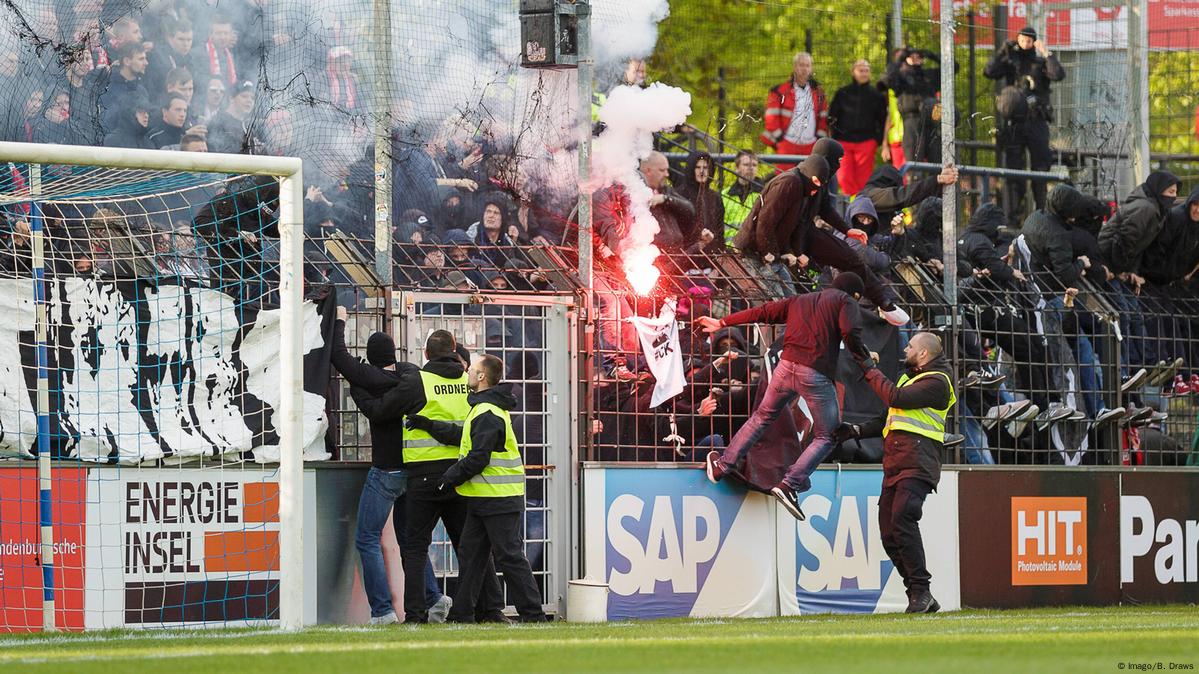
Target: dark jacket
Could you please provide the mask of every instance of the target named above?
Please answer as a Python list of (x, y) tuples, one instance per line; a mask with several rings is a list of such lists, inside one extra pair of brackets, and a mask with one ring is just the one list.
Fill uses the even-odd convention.
[(1084, 266), (1074, 255), (1066, 214), (1077, 212), (1083, 201), (1082, 195), (1073, 187), (1066, 185), (1057, 185), (1048, 195), (1045, 209), (1033, 212), (1026, 220), (1023, 226), (1023, 234), (1030, 253), (1030, 268), (1040, 286), (1047, 291), (1057, 292), (1069, 287), (1078, 288)]
[[(651, 214), (658, 220), (659, 230), (653, 242), (664, 253), (680, 253), (697, 241), (696, 212), (693, 205), (671, 188), (667, 187), (661, 192), (665, 198), (664, 202), (650, 209)], [(631, 208), (627, 192), (622, 185), (617, 184), (599, 191), (593, 197), (593, 212), (595, 236), (618, 256), (621, 252), (621, 244), (630, 230)]]
[[(401, 419), (405, 416), (416, 415), (427, 405), (424, 385), (420, 376), (420, 369), (443, 378), (460, 378), (465, 371), (462, 361), (456, 354), (428, 361), (422, 368), (396, 366), (402, 367), (400, 381), (384, 394), (366, 407), (360, 406), (370, 419)], [(440, 476), (447, 468), (456, 462), (452, 460), (443, 460), (412, 463), (406, 467), (411, 477), (433, 475)], [(459, 423), (459, 434), (462, 427)]]
[(871, 83), (861, 84), (852, 82), (837, 91), (832, 100), (829, 112), (830, 127), (833, 139), (848, 142), (882, 141), (888, 104), (886, 95)]
[(185, 131), (182, 127), (177, 127), (167, 124), (160, 119), (150, 125), (150, 131), (147, 138), (154, 148), (161, 148), (169, 146), (179, 146)]
[[(445, 470), (442, 480), (447, 489), (461, 485), (479, 474), (489, 465), (492, 453), (504, 451), (506, 428), (503, 420), (492, 412), (483, 412), (471, 421), (471, 451)], [(523, 511), (525, 504), (525, 496), (468, 498), (468, 503), (473, 512), (480, 515), (493, 515)], [(468, 393), (468, 401), (472, 407), (484, 403), (490, 403), (510, 412), (516, 407), (517, 401), (512, 392), (512, 384), (502, 382), (483, 391)], [(427, 420), (427, 429), (434, 438), (447, 445), (461, 445), (463, 425)]]
[(1116, 274), (1139, 271), (1142, 267), (1142, 260), (1146, 250), (1161, 230), (1173, 201), (1161, 196), (1161, 192), (1180, 181), (1177, 177), (1163, 170), (1151, 173), (1143, 185), (1137, 186), (1121, 205), (1115, 215), (1104, 224), (1099, 234), (1100, 249), (1112, 272)]
[(839, 351), (842, 340), (852, 356), (860, 362), (869, 358), (869, 352), (862, 340), (860, 310), (858, 303), (846, 293), (835, 288), (775, 301), (726, 316), (721, 322), (722, 326), (757, 323), (786, 324), (782, 359), (810, 367), (831, 379), (835, 378)]
[(99, 119), (103, 129), (110, 132), (121, 124), (132, 101), (149, 99), (149, 94), (143, 83), (141, 78), (125, 79), (118, 67), (101, 70), (100, 81), (94, 84), (99, 87), (98, 104), (100, 112)]
[[(350, 383), (350, 393), (358, 407), (367, 417), (370, 427), (372, 451), (372, 465), (382, 470), (391, 471), (403, 468), (402, 447), (403, 419), (398, 417), (388, 418), (375, 418), (368, 411), (376, 411), (379, 397), (400, 384), (407, 369), (417, 367), (408, 363), (398, 363), (393, 371), (365, 363), (351, 355), (345, 344), (345, 321), (337, 320), (334, 326), (331, 348), (331, 364)], [(394, 342), (391, 349), (394, 355)]]
[[(889, 88), (896, 93), (898, 110), (903, 116), (908, 117), (919, 114), (925, 99), (933, 98), (940, 89), (941, 73), (939, 68), (927, 69), (922, 66), (912, 66), (907, 63), (906, 56), (897, 63), (892, 63), (882, 81)], [(933, 53), (924, 51), (925, 58), (940, 62), (939, 58)]]
[[(229, 185), (228, 192), (216, 196), (197, 211), (193, 223), (194, 230), (207, 244), (214, 286), (223, 287), (245, 280), (260, 279), (265, 274), (262, 253), (265, 244), (264, 237), (278, 238), (279, 187), (272, 177), (258, 176), (239, 180)], [(255, 236), (257, 242), (251, 243), (241, 235), (245, 231)]]
[[(831, 202), (821, 189), (812, 194), (813, 182), (796, 167), (778, 175), (768, 182), (760, 198), (754, 205), (734, 240), (734, 246), (740, 251), (759, 257), (771, 254), (777, 257), (784, 253), (803, 254), (807, 231), (812, 227), (814, 216), (831, 207)], [(827, 182), (827, 172), (823, 182)]]
[(913, 206), (932, 196), (936, 196), (941, 192), (941, 188), (934, 175), (903, 185), (901, 173), (893, 166), (885, 165), (878, 168), (874, 171), (864, 187), (858, 194), (858, 198), (863, 197), (869, 198), (877, 211), (880, 232), (867, 232), (871, 237), (876, 233), (887, 233), (892, 219), (899, 210)]
[(1199, 187), (1195, 187), (1185, 202), (1170, 209), (1161, 231), (1145, 251), (1140, 273), (1153, 284), (1164, 285), (1180, 280), (1193, 270), (1199, 261), (1199, 222), (1192, 221), (1189, 210), (1191, 205), (1199, 202)]
[[(890, 487), (905, 479), (917, 479), (936, 487), (940, 477), (942, 444), (926, 437), (903, 431), (895, 431), (888, 434), (884, 442), (883, 468), (884, 474), (883, 487)], [(893, 383), (877, 368), (871, 368), (865, 375), (867, 383), (886, 406), (900, 409), (947, 408), (950, 400), (950, 387), (946, 377), (930, 376), (900, 388)], [(952, 377), (948, 362), (942, 354), (922, 368), (908, 368), (907, 373), (910, 379), (923, 372), (936, 371)], [(886, 419), (886, 414), (862, 425), (860, 432), (862, 437), (876, 437), (882, 434)]]
[[(864, 231), (868, 235), (878, 230), (878, 216), (873, 204), (869, 198), (858, 197), (847, 208), (846, 219), (850, 227)], [(872, 271), (881, 276), (887, 275), (891, 265), (891, 256), (871, 245), (864, 244), (856, 239), (846, 237), (846, 242), (853, 251)], [(858, 221), (858, 215), (869, 217), (870, 221), (864, 224)]]
[(1049, 95), (1051, 82), (1062, 81), (1065, 77), (1065, 72), (1056, 56), (1042, 57), (1036, 53), (1035, 48), (1027, 50), (1020, 49), (1016, 41), (1012, 40), (1007, 42), (993, 55), (984, 68), (984, 75), (990, 79), (1001, 80), (1008, 86), (1016, 86), (1026, 98), (1032, 99), (1029, 114), (1048, 120), (1052, 120)]
[(117, 123), (113, 130), (104, 137), (104, 146), (137, 149), (157, 149), (148, 139), (149, 127), (144, 127), (136, 120), (136, 112), (131, 110), (124, 110), (117, 119)]
[[(695, 221), (694, 230), (697, 236), (704, 229), (708, 230), (716, 237), (702, 249), (714, 253), (724, 249), (724, 220), (725, 210), (723, 200), (720, 194), (711, 188), (711, 181), (717, 169), (710, 154), (702, 152), (694, 152), (688, 157), (685, 174), (679, 182), (678, 191), (679, 195), (688, 200), (695, 208)], [(695, 179), (695, 168), (700, 159), (706, 159), (710, 168), (709, 180), (701, 185)]]
[(1002, 293), (1013, 288), (1017, 282), (1014, 275), (1014, 269), (1002, 258), (997, 249), (1000, 228), (1006, 223), (1006, 215), (1000, 206), (993, 204), (985, 204), (972, 214), (966, 230), (957, 242), (957, 251), (959, 271), (970, 273), (974, 270), (985, 270), (991, 273), (988, 277), (975, 279), (972, 285), (980, 291), (979, 296), (994, 297), (993, 293)]
[(230, 153), (248, 153), (252, 149), (261, 145), (250, 133), (250, 125), (246, 122), (238, 119), (229, 113), (227, 109), (221, 109), (208, 124), (207, 144), (211, 152)]

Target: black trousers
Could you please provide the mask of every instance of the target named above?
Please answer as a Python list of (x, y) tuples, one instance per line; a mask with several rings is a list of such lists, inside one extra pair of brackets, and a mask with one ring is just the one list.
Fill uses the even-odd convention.
[[(1029, 169), (1036, 171), (1046, 171), (1052, 166), (1052, 153), (1050, 147), (1050, 134), (1048, 122), (1040, 117), (1031, 117), (1025, 120), (1013, 123), (1002, 133), (1000, 138), (1003, 148), (1004, 168), (1020, 170), (1025, 168), (1025, 153), (1027, 150)], [(1019, 206), (1026, 193), (1025, 180), (1007, 179), (1006, 184), (1008, 198), (1006, 209), (1009, 214), (1021, 213)], [(1035, 208), (1042, 209), (1046, 206), (1047, 185), (1045, 181), (1032, 181), (1032, 190)]]
[(864, 281), (866, 297), (879, 307), (886, 307), (898, 298), (895, 294), (862, 260), (849, 246), (846, 242), (833, 233), (819, 227), (812, 227), (804, 240), (804, 252), (813, 261), (819, 264), (834, 267), (841, 271), (855, 272)]
[(462, 535), (462, 545), (460, 549), (460, 580), (448, 620), (458, 622), (474, 622), (475, 606), (486, 578), (495, 579), (495, 572), (491, 570), (491, 559), (503, 575), (511, 601), (516, 608), (522, 621), (540, 622), (545, 620), (540, 594), (528, 560), (524, 553), (524, 542), (521, 530), (524, 514), (523, 510), (509, 513), (481, 515), (469, 507)]
[[(461, 562), (463, 553), (462, 536), (467, 517), (467, 499), (458, 495), (453, 489), (437, 490), (440, 475), (409, 477), (406, 511), (408, 547), (401, 550), (405, 578), (404, 607), (407, 622), (426, 622), (428, 617), (425, 593), (424, 567), (432, 540), (433, 531), (439, 518), (443, 523)], [(504, 609), (503, 596), (490, 559), (484, 558), (485, 567), (481, 574), (482, 600), (478, 601), (477, 616), (492, 618)]]
[(893, 485), (883, 486), (879, 502), (879, 524), (884, 549), (902, 577), (909, 598), (929, 590), (931, 576), (926, 567), (926, 560), (919, 525), (922, 514), (924, 501), (933, 488), (929, 483), (918, 479), (903, 479)]

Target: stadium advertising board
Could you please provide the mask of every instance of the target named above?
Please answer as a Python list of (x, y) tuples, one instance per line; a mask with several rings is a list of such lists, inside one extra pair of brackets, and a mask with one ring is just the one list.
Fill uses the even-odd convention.
[(136, 469), (94, 469), (90, 473), (87, 504), (88, 563), (86, 572), (87, 628), (218, 622), (225, 624), (251, 623), (278, 618), (279, 524), (278, 473), (264, 470)]
[(961, 567), (961, 597), (963, 606), (1005, 608), (1077, 604), (1112, 604), (1119, 600), (1117, 579), (1119, 542), (1116, 522), (1119, 503), (1119, 477), (1116, 473), (1052, 471), (997, 471), (959, 472), (959, 500)]
[(773, 522), (775, 507), (768, 497), (726, 483), (711, 485), (701, 469), (633, 468), (588, 468), (585, 473), (586, 574), (602, 578), (609, 583), (608, 619), (719, 616), (759, 617), (777, 615)]
[(1133, 472), (1121, 475), (1120, 522), (1120, 573), (1122, 600), (1134, 603), (1149, 602), (1193, 603), (1199, 599), (1199, 473)]
[[(801, 507), (808, 518), (797, 522), (780, 509), (775, 518), (778, 541), (778, 581), (781, 615), (821, 613), (876, 613), (902, 611), (908, 606), (902, 579), (883, 549), (878, 518), (878, 505), (882, 483), (881, 470), (819, 470), (812, 476), (813, 488), (801, 497)], [(926, 499), (921, 526), (928, 568), (932, 576), (932, 591), (945, 611), (960, 608), (958, 568), (957, 474), (946, 470), (936, 491)]]
[[(0, 467), (0, 621), (0, 631), (24, 632), (41, 630), (43, 623), (43, 569), (40, 563), (39, 484), (37, 469), (31, 466), (19, 467)], [(87, 469), (55, 468), (52, 478), (52, 505), (56, 623), (60, 629), (81, 630), (84, 626), (84, 567), (87, 536), (85, 516)]]

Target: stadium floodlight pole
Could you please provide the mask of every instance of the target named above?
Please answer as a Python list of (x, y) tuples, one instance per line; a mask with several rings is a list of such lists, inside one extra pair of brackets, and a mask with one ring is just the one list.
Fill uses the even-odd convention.
[(374, 234), (376, 275), (384, 288), (390, 288), (393, 282), (392, 269), (391, 195), (392, 191), (391, 158), (391, 43), (390, 0), (374, 0), (373, 46), (374, 50), (374, 134), (375, 138), (374, 167), (375, 227)]
[[(943, 166), (956, 165), (955, 120), (956, 112), (954, 78), (954, 47), (956, 26), (953, 11), (953, 3), (943, 0), (940, 7), (941, 87), (941, 145)], [(943, 257), (943, 274), (945, 294), (952, 316), (956, 309), (957, 301), (957, 263), (956, 250), (957, 228), (957, 203), (958, 187), (956, 182), (943, 187), (943, 228), (942, 235)]]
[(40, 558), (43, 583), (43, 632), (57, 632), (55, 617), (54, 549), (52, 494), (52, 479), (49, 437), (50, 430), (49, 417), (50, 413), (48, 371), (48, 297), (45, 275), (45, 255), (44, 220), (38, 199), (41, 193), (41, 165), (34, 163), (29, 166), (30, 225), (35, 311), (35, 357), (37, 373), (36, 441), (38, 454)]
[[(32, 185), (42, 185), (37, 165), (85, 166), (243, 175), (268, 175), (280, 180), (280, 332), (279, 368), (281, 393), (279, 409), (272, 419), (280, 440), (279, 488), (280, 492), (280, 625), (286, 629), (298, 629), (304, 624), (303, 545), (303, 452), (302, 437), (303, 363), (302, 313), (303, 193), (302, 161), (297, 158), (155, 150), (0, 142), (0, 161), (29, 164), (36, 168), (31, 177), (31, 196), (36, 196)], [(39, 417), (39, 435), (47, 440), (47, 448), (39, 448), (39, 470), (43, 456), (48, 461), (48, 419), (44, 424)], [(48, 412), (48, 401), (39, 397), (39, 413)], [(44, 520), (50, 510), (47, 496), (41, 505)], [(39, 369), (47, 361), (39, 355)]]
[(1129, 116), (1132, 141), (1131, 153), (1134, 184), (1141, 184), (1147, 179), (1150, 169), (1148, 71), (1148, 0), (1129, 0), (1128, 5), (1127, 33), (1128, 49), (1128, 76), (1130, 85)]

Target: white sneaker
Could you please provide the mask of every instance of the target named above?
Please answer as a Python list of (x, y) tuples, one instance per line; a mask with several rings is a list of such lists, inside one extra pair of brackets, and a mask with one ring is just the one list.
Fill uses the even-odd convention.
[(905, 325), (910, 322), (910, 315), (897, 305), (891, 310), (883, 310), (880, 306), (879, 313), (889, 324), (898, 327)]
[(370, 625), (384, 625), (397, 624), (399, 621), (396, 613), (393, 611), (384, 615), (370, 618)]
[(439, 600), (428, 610), (428, 622), (432, 624), (440, 624), (445, 623), (453, 603), (452, 598), (448, 595), (443, 594)]

